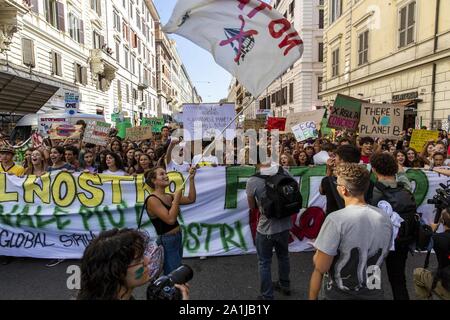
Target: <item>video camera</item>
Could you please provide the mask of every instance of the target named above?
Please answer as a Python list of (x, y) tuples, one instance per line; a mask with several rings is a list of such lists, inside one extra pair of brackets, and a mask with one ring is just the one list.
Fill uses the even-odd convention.
[(147, 300), (182, 300), (182, 295), (179, 289), (175, 288), (175, 284), (185, 284), (193, 278), (193, 272), (192, 268), (187, 265), (182, 265), (168, 275), (163, 276), (159, 278), (149, 285), (147, 289)]
[(438, 223), (441, 217), (442, 210), (446, 209), (446, 208), (450, 207), (450, 181), (448, 181), (446, 185), (442, 183), (440, 183), (441, 188), (436, 190), (436, 194), (433, 198), (428, 200), (427, 203), (435, 205), (435, 206), (437, 210), (435, 218), (434, 223)]

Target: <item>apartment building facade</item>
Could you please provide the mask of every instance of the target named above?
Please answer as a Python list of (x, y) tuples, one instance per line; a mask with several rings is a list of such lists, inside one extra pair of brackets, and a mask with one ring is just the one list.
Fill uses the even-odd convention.
[(436, 129), (448, 129), (448, 117), (450, 113), (450, 14), (450, 1), (430, 0), (431, 1), (405, 0), (384, 1), (380, 0), (325, 0), (324, 63), (322, 97), (325, 103), (331, 105), (338, 93), (344, 94), (378, 103), (397, 103), (405, 105), (405, 128), (425, 126)]

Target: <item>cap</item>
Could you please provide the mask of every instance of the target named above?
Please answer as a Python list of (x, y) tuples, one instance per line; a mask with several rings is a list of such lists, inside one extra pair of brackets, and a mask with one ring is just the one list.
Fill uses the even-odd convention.
[(11, 147), (7, 145), (2, 145), (4, 146), (0, 146), (0, 153), (8, 153), (15, 154), (15, 152), (14, 148)]

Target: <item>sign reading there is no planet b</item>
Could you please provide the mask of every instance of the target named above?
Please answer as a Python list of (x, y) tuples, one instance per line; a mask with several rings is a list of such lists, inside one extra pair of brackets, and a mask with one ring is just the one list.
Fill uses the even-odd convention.
[(380, 104), (375, 104), (363, 103), (361, 107), (361, 116), (359, 128), (361, 138), (362, 137), (369, 136), (374, 138), (377, 137), (388, 139), (399, 139), (400, 135), (403, 130), (404, 112), (404, 107), (400, 105)]

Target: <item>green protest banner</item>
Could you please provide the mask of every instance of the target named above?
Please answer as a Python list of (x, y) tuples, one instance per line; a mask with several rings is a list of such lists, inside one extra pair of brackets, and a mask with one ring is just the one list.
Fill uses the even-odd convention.
[(131, 120), (130, 118), (124, 118), (124, 120), (120, 122), (116, 122), (116, 127), (118, 131), (117, 136), (123, 139), (126, 137), (126, 129), (132, 127)]
[(164, 126), (165, 122), (163, 118), (143, 118), (141, 124), (141, 126), (145, 127), (149, 126), (152, 128), (152, 132), (155, 133), (160, 133), (163, 126)]

